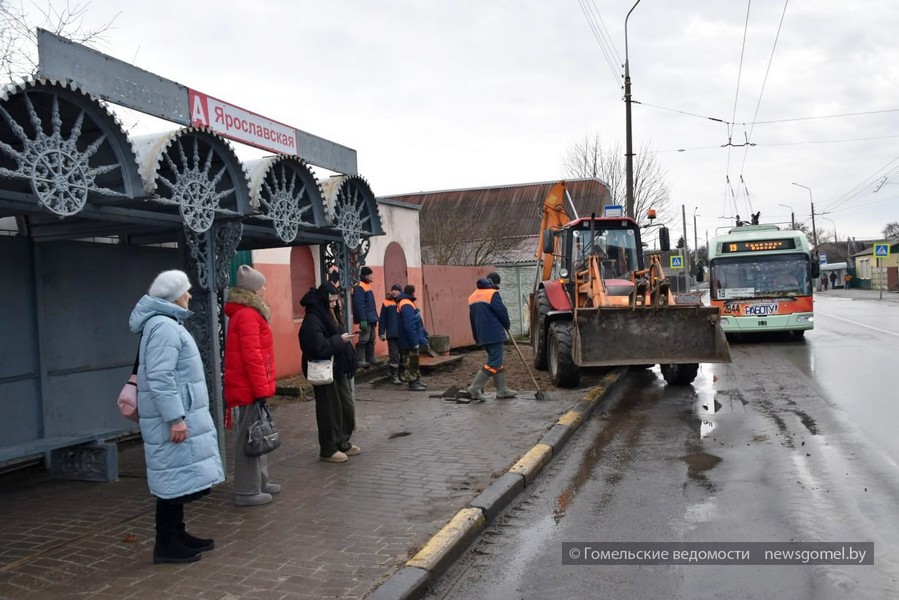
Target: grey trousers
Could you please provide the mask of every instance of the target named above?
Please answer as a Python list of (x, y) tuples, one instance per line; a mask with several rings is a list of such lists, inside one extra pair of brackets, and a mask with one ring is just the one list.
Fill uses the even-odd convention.
[(248, 457), (244, 451), (244, 443), (249, 427), (258, 415), (253, 404), (246, 406), (238, 407), (238, 425), (235, 444), (233, 453), (234, 457), (234, 492), (238, 495), (252, 495), (259, 494), (269, 481), (267, 462), (267, 454), (259, 457)]

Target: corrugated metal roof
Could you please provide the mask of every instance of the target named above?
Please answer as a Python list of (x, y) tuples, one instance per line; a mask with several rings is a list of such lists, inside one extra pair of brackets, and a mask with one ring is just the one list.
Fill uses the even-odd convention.
[[(453, 214), (462, 212), (476, 217), (476, 222), (491, 223), (496, 219), (503, 219), (506, 235), (513, 237), (534, 236), (538, 234), (543, 201), (555, 181), (414, 193), (380, 197), (386, 199), (421, 205), (423, 219), (426, 212), (437, 211), (451, 220)], [(608, 188), (602, 181), (596, 178), (565, 180), (567, 189), (580, 216), (588, 216), (593, 212), (600, 216), (604, 205), (612, 203)], [(466, 231), (459, 234), (471, 234), (470, 239), (477, 239), (478, 231)], [(472, 222), (469, 216), (465, 222)]]

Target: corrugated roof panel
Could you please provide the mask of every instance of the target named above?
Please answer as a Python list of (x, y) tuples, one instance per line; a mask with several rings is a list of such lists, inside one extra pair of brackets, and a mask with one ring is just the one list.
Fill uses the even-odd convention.
[[(551, 188), (557, 181), (478, 188), (471, 188), (386, 196), (381, 198), (422, 205), (422, 216), (429, 211), (440, 211), (450, 218), (455, 211), (463, 211), (468, 215), (474, 215), (478, 222), (491, 223), (498, 219), (504, 219), (507, 236), (537, 236), (543, 201)], [(612, 203), (607, 186), (598, 178), (564, 180), (579, 216), (587, 216), (592, 213), (601, 214), (604, 205)], [(477, 238), (477, 231), (470, 231), (473, 240)]]

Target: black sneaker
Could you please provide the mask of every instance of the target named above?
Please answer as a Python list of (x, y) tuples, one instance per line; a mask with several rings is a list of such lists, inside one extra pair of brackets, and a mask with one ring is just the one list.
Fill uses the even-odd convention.
[(409, 389), (412, 391), (427, 391), (427, 386), (419, 381), (421, 380), (415, 380), (409, 384)]

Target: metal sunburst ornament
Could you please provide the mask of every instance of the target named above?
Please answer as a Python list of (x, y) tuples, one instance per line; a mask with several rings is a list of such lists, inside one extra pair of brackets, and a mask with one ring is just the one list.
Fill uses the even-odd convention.
[(286, 242), (291, 242), (296, 238), (300, 224), (315, 224), (310, 220), (305, 219), (304, 215), (313, 209), (311, 205), (301, 206), (301, 200), (306, 193), (306, 186), (293, 170), (286, 168), (285, 164), (281, 162), (276, 168), (267, 174), (263, 182), (263, 189), (265, 193), (260, 196), (260, 202), (266, 207), (268, 216), (272, 219), (274, 228), (280, 239)]
[[(192, 230), (198, 233), (203, 233), (211, 227), (221, 200), (234, 193), (234, 187), (216, 193), (216, 188), (227, 172), (227, 165), (223, 165), (216, 174), (212, 174), (215, 149), (209, 146), (207, 156), (201, 161), (198, 138), (194, 137), (192, 152), (190, 158), (186, 155), (183, 143), (184, 139), (179, 137), (173, 142), (171, 150), (164, 153), (163, 157), (174, 176), (174, 182), (163, 176), (158, 179), (171, 191), (172, 200), (177, 202), (185, 224)], [(172, 149), (176, 149), (180, 164), (176, 165), (172, 158)]]
[(81, 110), (69, 129), (68, 137), (63, 132), (63, 122), (60, 115), (58, 96), (52, 95), (51, 121), (52, 131), (48, 133), (44, 131), (43, 124), (28, 94), (23, 93), (24, 99), (34, 131), (34, 138), (29, 137), (23, 128), (0, 106), (0, 112), (14, 134), (22, 143), (22, 150), (18, 151), (6, 143), (0, 142), (0, 151), (16, 161), (19, 167), (16, 172), (0, 167), (0, 176), (29, 179), (33, 192), (43, 206), (60, 217), (73, 216), (83, 209), (91, 192), (112, 196), (125, 197), (122, 193), (96, 185), (95, 181), (98, 176), (119, 168), (118, 164), (91, 166), (90, 161), (106, 140), (106, 134), (101, 135), (82, 151), (78, 148), (86, 111)]
[(366, 214), (364, 198), (356, 186), (345, 185), (337, 197), (335, 204), (336, 226), (341, 231), (345, 243), (349, 249), (354, 250), (360, 245), (363, 234), (368, 231), (363, 227), (370, 221), (370, 216)]

